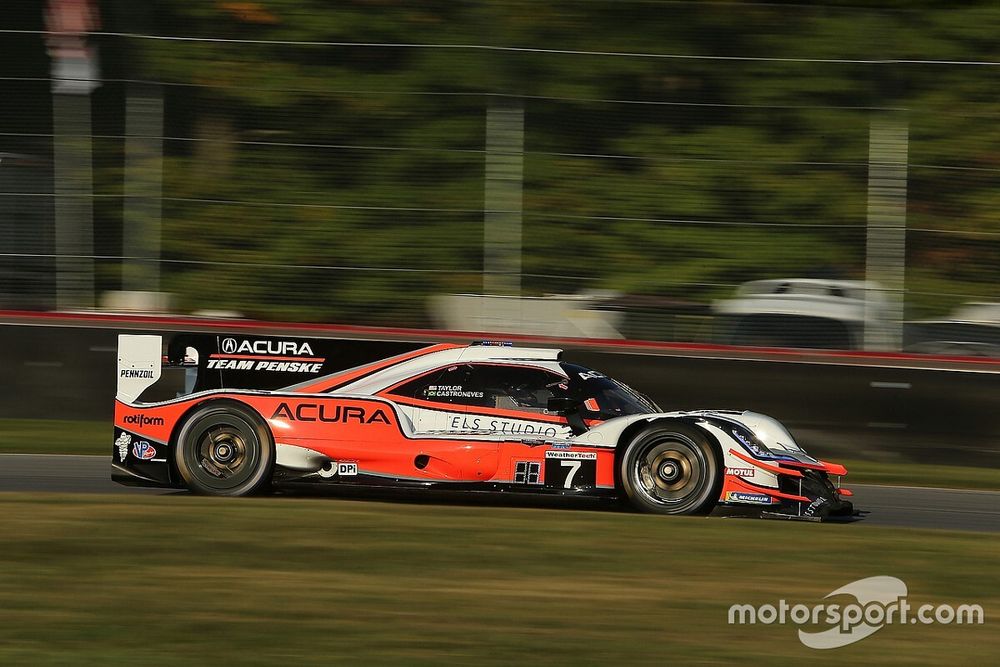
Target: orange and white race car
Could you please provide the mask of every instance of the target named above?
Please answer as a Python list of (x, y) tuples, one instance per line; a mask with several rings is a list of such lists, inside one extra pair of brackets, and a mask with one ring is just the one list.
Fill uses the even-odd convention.
[(759, 509), (764, 516), (818, 520), (853, 514), (849, 491), (832, 482), (847, 472), (845, 468), (809, 457), (777, 420), (754, 412), (711, 410), (663, 412), (649, 398), (600, 372), (564, 361), (561, 351), (485, 341), (470, 345), (405, 343), (181, 333), (164, 349), (161, 336), (122, 335), (119, 339), (112, 478), (124, 484), (175, 487), (211, 495), (244, 495), (286, 485), (314, 484), (379, 486), (618, 497), (641, 511), (668, 514), (705, 514), (720, 504)]

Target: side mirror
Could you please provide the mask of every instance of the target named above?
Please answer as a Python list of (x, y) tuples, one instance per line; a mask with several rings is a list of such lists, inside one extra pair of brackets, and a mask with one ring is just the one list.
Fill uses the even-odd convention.
[(546, 406), (547, 412), (561, 415), (565, 415), (577, 412), (581, 404), (573, 399), (564, 397), (552, 397), (548, 399)]

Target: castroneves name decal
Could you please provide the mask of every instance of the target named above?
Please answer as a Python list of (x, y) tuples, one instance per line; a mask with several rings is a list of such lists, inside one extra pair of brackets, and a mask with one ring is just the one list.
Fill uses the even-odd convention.
[(207, 368), (211, 370), (235, 370), (258, 371), (290, 372), (297, 373), (319, 373), (322, 367), (322, 363), (315, 363), (292, 361), (284, 361), (221, 359), (208, 359)]
[(228, 337), (221, 341), (220, 350), (225, 354), (247, 354), (266, 355), (315, 356), (308, 342), (298, 343), (294, 341), (260, 340), (252, 340), (246, 339), (239, 341), (234, 338)]
[(127, 424), (132, 424), (140, 426), (150, 425), (153, 426), (160, 426), (164, 425), (164, 419), (161, 417), (151, 417), (141, 414), (132, 414), (130, 415), (125, 415), (122, 419), (123, 422)]
[(424, 393), (425, 397), (430, 398), (484, 398), (484, 391), (465, 391), (462, 385), (432, 385), (427, 387)]
[(353, 421), (364, 424), (378, 423), (391, 424), (386, 414), (381, 408), (376, 408), (374, 412), (369, 414), (364, 407), (301, 403), (292, 408), (289, 404), (282, 402), (276, 409), (270, 419), (285, 419), (294, 421), (327, 422), (347, 423)]

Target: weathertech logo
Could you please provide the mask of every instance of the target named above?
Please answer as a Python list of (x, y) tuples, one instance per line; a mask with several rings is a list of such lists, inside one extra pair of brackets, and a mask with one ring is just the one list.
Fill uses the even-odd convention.
[(164, 425), (164, 419), (161, 417), (151, 417), (141, 414), (135, 414), (133, 415), (126, 415), (122, 418), (123, 423), (141, 426), (160, 426)]

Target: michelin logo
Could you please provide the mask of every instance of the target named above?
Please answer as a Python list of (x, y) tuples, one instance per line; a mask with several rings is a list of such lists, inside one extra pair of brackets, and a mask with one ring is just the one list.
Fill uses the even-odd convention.
[(736, 491), (728, 491), (725, 500), (728, 502), (749, 503), (760, 504), (771, 504), (771, 497), (765, 494), (751, 493)]
[(117, 449), (120, 460), (120, 462), (124, 462), (128, 454), (130, 443), (131, 445), (132, 438), (130, 434), (123, 432), (116, 440), (114, 443)]

